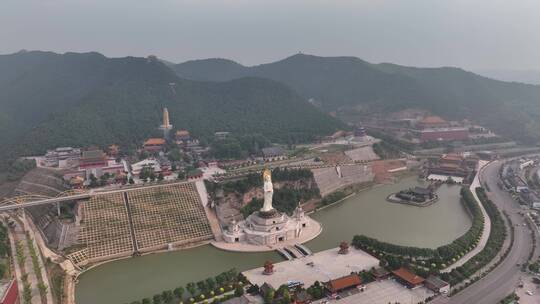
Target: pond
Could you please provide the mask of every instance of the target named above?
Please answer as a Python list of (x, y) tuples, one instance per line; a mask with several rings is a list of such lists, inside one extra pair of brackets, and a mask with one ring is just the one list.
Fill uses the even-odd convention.
[[(323, 231), (319, 237), (306, 244), (314, 252), (338, 246), (340, 241), (350, 241), (355, 234), (362, 234), (395, 244), (434, 248), (452, 241), (467, 231), (472, 221), (459, 200), (459, 186), (442, 185), (437, 191), (440, 200), (428, 207), (418, 207), (387, 202), (386, 197), (391, 193), (422, 184), (414, 177), (407, 177), (395, 184), (378, 186), (354, 195), (337, 204), (319, 211), (311, 216), (323, 224)], [(166, 289), (170, 289), (213, 276), (231, 268), (236, 268), (241, 271), (262, 266), (265, 260), (281, 261), (281, 257), (274, 252), (262, 253), (236, 253), (219, 250), (209, 245), (174, 252), (154, 254), (106, 263), (82, 274), (76, 288), (76, 300), (78, 304), (112, 304), (125, 303), (151, 296)]]

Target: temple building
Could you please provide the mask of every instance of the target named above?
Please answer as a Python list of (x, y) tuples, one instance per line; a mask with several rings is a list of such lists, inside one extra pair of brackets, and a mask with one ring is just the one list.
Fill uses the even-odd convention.
[(175, 133), (175, 140), (177, 144), (184, 144), (191, 140), (190, 132), (186, 130), (177, 130)]
[(438, 128), (424, 129), (420, 130), (420, 139), (422, 142), (435, 141), (461, 141), (469, 139), (469, 132), (467, 128), (459, 127), (450, 127), (446, 128)]
[(102, 150), (98, 149), (91, 149), (82, 152), (82, 156), (80, 159), (79, 164), (79, 168), (82, 169), (99, 168), (107, 166), (108, 160), (106, 155)]
[(274, 209), (272, 204), (273, 188), (270, 169), (266, 169), (263, 174), (264, 186), (264, 203), (262, 208), (258, 211), (248, 216), (246, 220), (237, 223), (233, 220), (229, 226), (228, 230), (224, 231), (223, 237), (226, 243), (231, 243), (240, 242), (255, 245), (272, 245), (300, 238), (308, 226), (312, 221), (304, 212), (300, 205), (295, 210), (291, 217)]
[(416, 128), (421, 142), (438, 141), (446, 141), (467, 140), (469, 137), (469, 133), (468, 128), (461, 126), (455, 126), (438, 116), (428, 116), (421, 120), (416, 123)]
[(106, 174), (113, 176), (119, 181), (123, 180), (126, 176), (126, 169), (122, 163), (117, 162), (114, 157), (109, 157), (100, 149), (93, 148), (88, 150), (83, 151), (80, 159), (78, 168), (65, 172), (63, 176), (64, 180), (73, 188), (80, 188), (86, 184), (88, 184), (91, 175), (98, 178)]
[(447, 153), (449, 154), (444, 154), (440, 157), (435, 159), (430, 159), (427, 164), (427, 172), (428, 180), (435, 180), (446, 181), (450, 177), (457, 183), (467, 182), (473, 178), (479, 158), (473, 155), (467, 155), (456, 153)]
[(265, 147), (267, 148), (263, 148), (261, 152), (262, 152), (263, 160), (266, 162), (278, 161), (283, 160), (287, 158), (282, 148), (280, 147)]
[(67, 147), (60, 147), (53, 150), (48, 150), (44, 157), (43, 165), (49, 167), (54, 167), (65, 168), (74, 167), (78, 165), (81, 154), (81, 149), (77, 148)]
[(165, 139), (161, 138), (149, 138), (149, 139), (145, 141), (143, 145), (143, 149), (148, 152), (157, 152), (162, 151), (166, 143)]
[(445, 120), (438, 116), (426, 116), (425, 118), (416, 123), (417, 128), (421, 129), (440, 128), (444, 128), (449, 127), (449, 123)]

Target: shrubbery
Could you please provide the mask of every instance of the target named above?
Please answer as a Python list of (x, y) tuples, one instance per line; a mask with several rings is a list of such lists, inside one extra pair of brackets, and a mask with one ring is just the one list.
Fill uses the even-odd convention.
[(461, 266), (454, 269), (449, 273), (442, 274), (442, 278), (454, 285), (468, 278), (489, 263), (500, 251), (506, 238), (507, 234), (504, 221), (498, 209), (492, 201), (487, 198), (484, 189), (480, 188), (476, 188), (476, 192), (486, 211), (491, 221), (491, 229), (489, 237), (483, 250), (469, 260)]
[(329, 194), (322, 199), (320, 203), (321, 206), (329, 205), (342, 199), (346, 197), (346, 193), (338, 190)]
[[(273, 207), (280, 212), (284, 212), (291, 215), (292, 213), (298, 205), (299, 202), (304, 202), (319, 196), (319, 192), (318, 189), (296, 189), (285, 187), (278, 189), (274, 190), (273, 201)], [(245, 218), (246, 217), (255, 211), (260, 209), (263, 205), (263, 200), (254, 198), (246, 206), (241, 209), (241, 212)]]
[(0, 224), (0, 278), (4, 276), (6, 270), (8, 269), (9, 265), (7, 264), (7, 260), (6, 258), (8, 254), (10, 249), (7, 229), (4, 225)]
[[(166, 290), (161, 293), (155, 295), (151, 298), (145, 298), (140, 301), (134, 301), (129, 304), (154, 304), (191, 303), (208, 299), (214, 299), (214, 303), (220, 303), (234, 297), (237, 294), (243, 293), (243, 287), (247, 283), (247, 279), (240, 273), (239, 273), (234, 269), (230, 269), (229, 271), (225, 271), (213, 278), (207, 278), (196, 283), (192, 282), (188, 283), (185, 287), (181, 286), (178, 287), (173, 290)], [(229, 292), (234, 292), (231, 294), (222, 295)]]
[[(273, 206), (279, 211), (291, 214), (301, 200), (305, 202), (309, 200), (321, 196), (317, 187), (306, 188), (292, 187), (285, 185), (284, 186), (274, 190)], [(232, 193), (236, 193), (242, 195), (254, 188), (259, 188), (263, 186), (262, 176), (257, 173), (252, 173), (245, 178), (235, 181), (225, 182), (221, 184), (207, 182), (206, 185), (210, 192), (215, 193), (217, 189), (222, 188), (225, 194)], [(313, 173), (307, 169), (295, 169), (277, 168), (272, 170), (272, 178), (273, 182), (288, 182), (306, 180), (313, 180)], [(251, 202), (246, 205), (241, 211), (245, 217), (262, 207), (263, 201), (259, 199), (253, 198)]]

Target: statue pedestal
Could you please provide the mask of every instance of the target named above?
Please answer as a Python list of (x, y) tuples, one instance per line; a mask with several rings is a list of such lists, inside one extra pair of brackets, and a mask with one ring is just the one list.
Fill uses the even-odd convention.
[(257, 214), (259, 217), (267, 219), (272, 218), (276, 218), (281, 216), (281, 215), (277, 210), (273, 209), (269, 211), (258, 211)]

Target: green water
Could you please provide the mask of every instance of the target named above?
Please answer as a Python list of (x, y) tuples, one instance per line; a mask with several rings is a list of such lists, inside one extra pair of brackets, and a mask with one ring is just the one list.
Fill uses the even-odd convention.
[[(386, 202), (385, 198), (388, 194), (419, 184), (415, 178), (406, 178), (396, 184), (381, 186), (365, 191), (347, 199), (341, 203), (322, 210), (311, 216), (323, 224), (323, 232), (319, 237), (307, 244), (314, 252), (335, 247), (343, 240), (350, 241), (354, 234), (363, 234), (396, 244), (430, 247), (436, 247), (450, 242), (465, 232), (470, 226), (471, 222), (469, 217), (459, 201), (459, 187), (443, 185), (438, 189), (439, 201), (428, 207), (417, 207)], [(168, 253), (162, 253), (127, 259), (108, 263), (90, 270), (80, 276), (76, 289), (76, 299), (78, 304), (109, 304), (126, 303), (146, 297), (150, 297), (155, 293), (209, 277), (234, 267), (240, 271), (261, 266), (267, 259), (278, 261), (282, 259), (275, 253), (232, 253), (219, 250), (208, 245), (192, 249)]]

